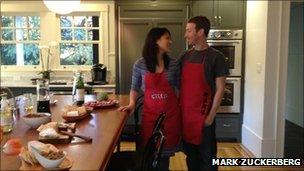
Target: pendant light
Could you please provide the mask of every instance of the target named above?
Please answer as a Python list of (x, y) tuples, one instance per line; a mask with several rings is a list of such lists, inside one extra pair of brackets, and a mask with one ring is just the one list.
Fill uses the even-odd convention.
[(72, 12), (80, 6), (80, 0), (43, 0), (44, 3), (49, 10), (55, 13), (60, 14), (68, 14)]

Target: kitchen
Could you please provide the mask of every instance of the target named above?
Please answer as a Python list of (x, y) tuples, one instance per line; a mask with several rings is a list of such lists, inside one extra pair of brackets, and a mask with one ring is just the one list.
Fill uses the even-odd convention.
[[(227, 82), (227, 97), (225, 101), (226, 105), (221, 107), (221, 111), (217, 116), (217, 135), (220, 140), (238, 142), (245, 146), (255, 157), (282, 157), (284, 148), (284, 124), (282, 125), (284, 113), (285, 93), (276, 92), (285, 92), (286, 86), (288, 41), (288, 34), (282, 30), (289, 30), (289, 2), (243, 1), (188, 1), (178, 0), (171, 1), (81, 1), (81, 5), (68, 17), (62, 16), (48, 10), (42, 2), (36, 1), (21, 2), (7, 1), (1, 1), (1, 16), (18, 13), (28, 16), (35, 14), (40, 16), (40, 26), (34, 29), (39, 30), (41, 38), (34, 40), (29, 37), (18, 41), (22, 43), (32, 43), (47, 46), (52, 54), (50, 58), (51, 81), (56, 85), (50, 85), (50, 90), (62, 94), (72, 92), (72, 83), (73, 71), (80, 70), (85, 73), (85, 82), (93, 81), (91, 75), (92, 64), (103, 64), (107, 67), (106, 78), (108, 84), (88, 86), (88, 93), (105, 92), (120, 94), (127, 94), (130, 88), (132, 66), (135, 60), (140, 56), (145, 37), (149, 29), (155, 26), (167, 27), (172, 33), (172, 52), (170, 56), (178, 58), (180, 52), (186, 48), (186, 43), (183, 37), (187, 19), (196, 15), (204, 15), (211, 19), (211, 31), (208, 40), (211, 46), (223, 50), (224, 54), (228, 57), (231, 75)], [(17, 96), (26, 93), (36, 93), (36, 86), (31, 84), (30, 79), (39, 77), (38, 73), (42, 70), (42, 65), (27, 65), (33, 61), (22, 61), (22, 56), (8, 65), (1, 65), (1, 86), (9, 87)], [(80, 20), (80, 29), (75, 25), (64, 25), (63, 21), (77, 24)], [(85, 56), (85, 61), (79, 59), (82, 51), (90, 55)], [(49, 55), (47, 49), (41, 49), (43, 58)], [(72, 55), (75, 61), (69, 62), (65, 56)], [(134, 120), (129, 118), (127, 125), (134, 125)], [(83, 37), (77, 37), (76, 33), (88, 33)], [(68, 82), (69, 85), (57, 85), (62, 82)], [(8, 39), (6, 43), (17, 42)], [(56, 46), (50, 46), (52, 42), (56, 42)], [(1, 39), (1, 43), (5, 44), (5, 40)], [(73, 42), (73, 46), (66, 45)], [(36, 55), (40, 49), (36, 48)], [(227, 34), (232, 37), (225, 38)], [(7, 28), (2, 28), (3, 32)], [(30, 30), (34, 28), (24, 28)], [(226, 41), (231, 41), (230, 45)], [(271, 128), (266, 130), (266, 126)]]

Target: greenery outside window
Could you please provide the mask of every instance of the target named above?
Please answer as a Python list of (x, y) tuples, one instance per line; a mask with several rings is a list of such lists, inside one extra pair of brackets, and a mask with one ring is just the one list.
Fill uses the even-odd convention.
[(60, 65), (91, 65), (94, 63), (98, 63), (99, 51), (99, 33), (100, 29), (99, 24), (99, 16), (60, 16)]
[(1, 65), (23, 66), (30, 65), (39, 65), (39, 51), (38, 46), (41, 38), (40, 29), (40, 16), (14, 16), (3, 15), (1, 18), (1, 44), (0, 48), (1, 60)]

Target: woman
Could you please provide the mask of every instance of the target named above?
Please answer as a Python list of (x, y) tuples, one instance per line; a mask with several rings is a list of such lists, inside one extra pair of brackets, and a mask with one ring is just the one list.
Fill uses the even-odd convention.
[(140, 90), (144, 91), (144, 102), (141, 125), (141, 146), (144, 147), (152, 134), (153, 127), (159, 115), (163, 112), (166, 114), (164, 122), (163, 133), (166, 138), (162, 158), (160, 162), (158, 170), (169, 170), (169, 157), (173, 155), (177, 148), (180, 141), (181, 127), (181, 117), (177, 97), (174, 90), (178, 87), (178, 82), (179, 72), (177, 72), (178, 66), (177, 60), (169, 58), (167, 54), (170, 50), (171, 40), (171, 36), (169, 30), (165, 28), (152, 28), (149, 32), (146, 38), (142, 55), (143, 57), (136, 61), (133, 67), (132, 82), (129, 105), (119, 108), (120, 111), (133, 111), (135, 106), (135, 101)]

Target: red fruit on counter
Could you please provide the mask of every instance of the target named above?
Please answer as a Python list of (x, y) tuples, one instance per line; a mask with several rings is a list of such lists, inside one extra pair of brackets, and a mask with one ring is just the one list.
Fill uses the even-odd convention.
[(16, 155), (20, 153), (22, 146), (20, 139), (14, 138), (9, 140), (8, 140), (4, 146), (3, 147), (3, 152), (8, 155)]

